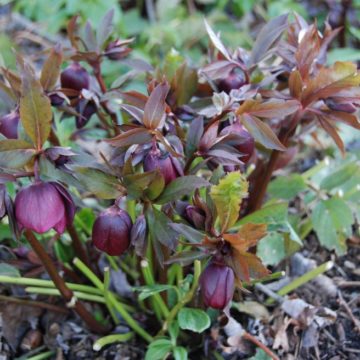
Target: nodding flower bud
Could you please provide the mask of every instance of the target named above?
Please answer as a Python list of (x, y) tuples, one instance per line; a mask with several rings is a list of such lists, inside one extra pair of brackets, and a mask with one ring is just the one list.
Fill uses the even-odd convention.
[(157, 148), (156, 150), (150, 150), (146, 156), (143, 163), (144, 171), (152, 171), (158, 169), (164, 178), (165, 184), (169, 183), (178, 177), (183, 175), (183, 170), (178, 160), (174, 158), (171, 154), (167, 153), (163, 155)]
[(206, 216), (204, 211), (198, 207), (192, 205), (188, 205), (185, 209), (185, 216), (188, 221), (198, 229), (200, 230), (204, 230), (205, 228), (205, 224)]
[(89, 74), (86, 69), (82, 67), (79, 63), (74, 62), (63, 70), (60, 77), (61, 83), (61, 87), (64, 88), (75, 90), (80, 92), (83, 89), (88, 89), (90, 84), (90, 78)]
[(329, 107), (328, 108), (335, 111), (339, 111), (349, 113), (354, 113), (357, 109), (355, 105), (350, 101), (346, 99), (338, 98), (328, 98), (325, 100), (325, 104)]
[(18, 137), (18, 126), (20, 119), (19, 113), (15, 111), (5, 115), (0, 118), (0, 133), (9, 139), (17, 139)]
[(92, 116), (96, 113), (97, 109), (95, 102), (86, 100), (87, 99), (81, 99), (76, 106), (76, 110), (79, 114), (76, 118), (76, 126), (79, 130), (80, 129), (86, 125)]
[(105, 54), (108, 59), (113, 61), (120, 60), (126, 57), (131, 51), (131, 49), (126, 46), (126, 42), (122, 41), (118, 39), (118, 40), (113, 41), (108, 44), (105, 50)]
[(128, 248), (130, 244), (130, 234), (132, 226), (131, 218), (127, 212), (115, 205), (101, 212), (94, 223), (92, 231), (92, 239), (95, 247), (111, 256), (118, 256), (124, 253)]
[(232, 134), (237, 136), (242, 139), (238, 141), (233, 145), (237, 150), (243, 154), (240, 158), (241, 162), (247, 163), (251, 157), (254, 151), (255, 147), (255, 142), (253, 136), (237, 121), (232, 124), (224, 128), (220, 133), (221, 136), (228, 134)]
[(221, 92), (230, 93), (230, 91), (234, 89), (238, 89), (244, 85), (246, 83), (244, 75), (240, 72), (232, 70), (230, 73), (226, 78), (220, 80), (217, 86), (220, 93)]
[(63, 186), (55, 182), (44, 182), (40, 181), (20, 190), (16, 196), (15, 201), (15, 217), (20, 229), (28, 229), (40, 233), (44, 233), (53, 228), (59, 234), (63, 233), (67, 225), (72, 223), (75, 213), (75, 205), (70, 195)]
[(49, 95), (50, 101), (52, 106), (57, 107), (63, 105), (64, 101), (65, 101), (65, 97), (60, 96), (58, 93), (53, 93)]
[(233, 296), (234, 290), (234, 274), (233, 270), (229, 267), (225, 265), (211, 262), (205, 269), (201, 275), (200, 280), (200, 286), (203, 300), (206, 307), (211, 307), (217, 309), (224, 309), (231, 300)]

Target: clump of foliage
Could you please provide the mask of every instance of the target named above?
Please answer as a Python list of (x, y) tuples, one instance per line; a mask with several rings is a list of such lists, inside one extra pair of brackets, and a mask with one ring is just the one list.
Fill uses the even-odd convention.
[[(344, 155), (345, 148), (337, 127), (342, 123), (359, 130), (360, 124), (355, 113), (360, 101), (360, 74), (354, 64), (347, 62), (326, 65), (327, 48), (338, 32), (326, 24), (323, 33), (298, 15), (290, 23), (287, 14), (273, 19), (260, 30), (251, 52), (241, 48), (228, 49), (209, 25), (204, 23), (210, 39), (208, 64), (200, 68), (191, 67), (179, 54), (170, 53), (162, 66), (155, 69), (147, 63), (131, 56), (132, 40), (113, 38), (111, 10), (103, 17), (96, 32), (89, 23), (79, 30), (76, 16), (69, 22), (67, 32), (72, 47), (57, 46), (49, 50), (39, 75), (29, 60), (17, 53), (17, 72), (2, 67), (1, 94), (11, 112), (0, 119), (0, 217), (6, 216), (14, 238), (29, 244), (36, 253), (57, 289), (92, 331), (106, 335), (122, 318), (135, 333), (150, 344), (146, 358), (162, 358), (171, 351), (178, 360), (188, 356), (179, 330), (201, 332), (210, 327), (210, 318), (203, 308), (210, 307), (229, 313), (234, 292), (244, 295), (254, 281), (264, 281), (272, 277), (264, 264), (274, 264), (273, 258), (265, 249), (281, 242), (282, 249), (301, 245), (300, 225), (292, 223), (287, 216), (287, 201), (308, 188), (310, 175), (295, 174), (289, 179), (279, 178), (271, 182), (274, 172), (289, 166), (295, 155), (304, 149), (302, 140), (306, 135), (326, 131)], [(342, 254), (346, 249), (346, 239), (355, 220), (351, 206), (330, 192), (340, 184), (323, 179), (323, 188), (331, 196), (316, 203), (312, 214), (313, 226), (328, 247)], [(102, 297), (109, 313), (100, 321), (86, 308), (75, 291), (90, 291), (79, 284), (69, 284), (59, 275), (55, 264), (40, 243), (55, 239), (57, 260), (81, 271), (95, 286), (86, 301)], [(109, 269), (100, 272), (96, 264), (101, 253), (105, 253), (110, 267), (126, 271), (135, 290), (140, 292), (137, 303), (130, 307), (109, 289)], [(108, 61), (116, 61), (131, 68), (110, 86), (103, 81), (102, 64)], [(145, 80), (147, 94), (123, 88), (134, 78)], [(146, 317), (158, 319), (150, 329), (140, 326), (136, 315), (146, 306)], [(342, 220), (324, 223), (323, 212), (336, 212), (341, 209)], [(67, 233), (71, 238), (71, 245), (66, 245), (63, 240)], [(264, 204), (268, 192), (273, 199)]]

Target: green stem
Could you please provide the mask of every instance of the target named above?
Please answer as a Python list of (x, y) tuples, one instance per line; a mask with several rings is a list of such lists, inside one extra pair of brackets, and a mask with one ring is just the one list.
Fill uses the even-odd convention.
[[(279, 290), (277, 293), (280, 296), (284, 296), (317, 277), (319, 275), (320, 275), (329, 270), (333, 267), (334, 263), (332, 261), (328, 261), (312, 270), (297, 278)], [(266, 302), (267, 306), (268, 305), (272, 304), (274, 301), (274, 299), (268, 299)]]
[(119, 271), (119, 267), (114, 258), (115, 257), (109, 256), (111, 255), (106, 255), (106, 257), (112, 269), (116, 271)]
[[(38, 287), (44, 287), (55, 288), (55, 284), (50, 280), (46, 280), (30, 278), (5, 276), (0, 276), (0, 283), (9, 283), (15, 285), (33, 286)], [(102, 295), (102, 292), (98, 289), (90, 286), (72, 283), (68, 283), (64, 283), (67, 285), (69, 289), (76, 291), (98, 295)]]
[(110, 300), (110, 293), (109, 289), (110, 283), (110, 270), (107, 266), (105, 269), (104, 267), (104, 296), (107, 307), (114, 322), (117, 326), (119, 324), (119, 320), (113, 308), (112, 304)]
[(262, 283), (277, 279), (283, 277), (285, 274), (284, 270), (279, 272), (277, 272), (264, 277), (260, 279), (253, 280), (249, 283), (245, 283), (242, 285), (246, 288), (247, 287), (249, 287), (258, 283)]
[(43, 353), (42, 353), (26, 359), (29, 360), (42, 360), (47, 359), (53, 355), (55, 355), (55, 352), (53, 351), (48, 351)]
[(172, 322), (175, 318), (180, 310), (189, 302), (191, 301), (198, 287), (199, 278), (201, 274), (201, 261), (199, 260), (195, 260), (194, 265), (194, 275), (193, 282), (191, 288), (183, 298), (183, 299), (176, 304), (172, 309), (163, 325), (162, 329), (159, 333), (158, 335), (163, 335), (168, 329)]
[[(56, 289), (49, 288), (35, 287), (29, 287), (25, 288), (25, 291), (29, 293), (33, 293), (45, 295), (56, 296), (61, 296), (60, 291)], [(74, 291), (74, 296), (75, 296), (79, 299), (89, 301), (101, 303), (105, 304), (105, 300), (104, 297), (90, 294), (83, 293), (78, 291)]]
[[(154, 278), (150, 268), (147, 260), (142, 260), (141, 262), (141, 266), (143, 274), (146, 284), (151, 286), (155, 284)], [(153, 295), (154, 300), (158, 305), (161, 311), (164, 318), (166, 319), (169, 315), (169, 310), (162, 297), (157, 293)]]
[(99, 351), (106, 345), (108, 345), (117, 342), (124, 342), (129, 340), (135, 335), (131, 332), (128, 333), (122, 334), (115, 334), (106, 336), (99, 339), (94, 343), (93, 348), (94, 351)]
[(301, 175), (305, 181), (306, 180), (312, 177), (318, 173), (320, 171), (326, 167), (329, 166), (330, 162), (328, 157), (325, 157), (324, 160), (321, 161), (317, 164), (308, 170), (301, 174)]
[[(122, 303), (118, 302), (112, 292), (109, 292), (109, 298), (112, 305), (120, 314), (127, 323), (136, 333), (142, 337), (148, 342), (152, 342), (153, 338), (150, 334), (143, 329), (138, 324), (127, 311)], [(99, 289), (104, 293), (104, 286), (102, 282), (97, 277), (80, 259), (76, 258), (73, 261), (74, 265)]]

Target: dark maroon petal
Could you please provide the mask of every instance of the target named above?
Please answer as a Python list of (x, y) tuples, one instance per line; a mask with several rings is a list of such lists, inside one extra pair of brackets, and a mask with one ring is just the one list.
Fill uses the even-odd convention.
[(206, 219), (205, 212), (196, 206), (190, 205), (186, 207), (185, 211), (187, 220), (198, 229), (203, 230), (205, 229), (205, 221)]
[(231, 300), (233, 295), (234, 289), (234, 272), (230, 267), (212, 262), (205, 268), (200, 278), (200, 285), (203, 299), (205, 306), (214, 308), (219, 309), (224, 309)]
[(96, 105), (93, 101), (89, 101), (85, 99), (81, 99), (77, 105), (75, 110), (82, 116), (76, 116), (76, 127), (79, 129), (85, 126), (93, 115), (96, 113), (97, 109)]
[(83, 89), (88, 89), (90, 84), (90, 77), (86, 69), (82, 67), (79, 63), (75, 62), (68, 66), (65, 70), (62, 71), (61, 76), (61, 87), (63, 88), (72, 89), (80, 92)]
[(233, 70), (227, 77), (219, 81), (218, 86), (218, 90), (221, 92), (230, 93), (230, 91), (234, 89), (238, 89), (244, 85), (246, 84), (245, 78), (242, 72)]
[(132, 224), (131, 219), (127, 212), (114, 206), (100, 213), (93, 226), (92, 237), (94, 244), (99, 250), (103, 251), (112, 256), (119, 256), (127, 250), (130, 244), (130, 233)]
[(224, 128), (220, 133), (221, 136), (225, 135), (229, 135), (229, 141), (234, 146), (236, 150), (243, 154), (243, 155), (238, 158), (245, 163), (249, 161), (254, 151), (255, 147), (255, 140), (247, 130), (246, 130), (238, 121)]
[(63, 225), (66, 214), (63, 198), (55, 186), (50, 183), (42, 182), (38, 182), (20, 190), (15, 199), (15, 214), (18, 224), (22, 227), (40, 233), (46, 232), (52, 228), (55, 228), (60, 234), (65, 230)]
[(61, 196), (64, 204), (65, 209), (66, 225), (67, 226), (72, 224), (75, 215), (76, 209), (75, 203), (74, 202), (71, 196), (67, 190), (60, 184), (55, 182), (51, 182), (51, 183), (57, 190)]
[(17, 139), (18, 137), (18, 126), (20, 119), (19, 113), (14, 111), (10, 113), (5, 115), (0, 118), (0, 133), (2, 134), (9, 139)]

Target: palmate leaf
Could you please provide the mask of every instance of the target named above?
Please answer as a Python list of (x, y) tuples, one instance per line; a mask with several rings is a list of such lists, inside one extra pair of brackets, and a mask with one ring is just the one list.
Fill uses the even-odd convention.
[(223, 233), (234, 225), (239, 216), (240, 207), (242, 200), (248, 195), (248, 183), (243, 175), (239, 172), (232, 172), (227, 174), (224, 178), (220, 180), (219, 184), (212, 186), (210, 193), (212, 199), (215, 205), (217, 211), (217, 215), (220, 222), (221, 233)]

